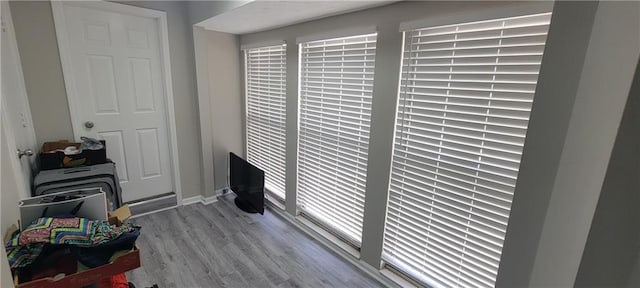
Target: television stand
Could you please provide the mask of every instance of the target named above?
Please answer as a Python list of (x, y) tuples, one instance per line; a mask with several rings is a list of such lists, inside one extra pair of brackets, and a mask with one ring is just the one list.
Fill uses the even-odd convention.
[(234, 200), (235, 205), (241, 210), (247, 213), (255, 214), (260, 212), (254, 208), (248, 203), (246, 202), (239, 198), (241, 197), (236, 197)]

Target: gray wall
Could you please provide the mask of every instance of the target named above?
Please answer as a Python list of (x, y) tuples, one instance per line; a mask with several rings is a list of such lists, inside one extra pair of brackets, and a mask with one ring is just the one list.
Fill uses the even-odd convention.
[(243, 0), (221, 1), (216, 1), (189, 1), (188, 6), (188, 13), (190, 21), (190, 24), (197, 24), (202, 21), (214, 16), (222, 13), (226, 11), (231, 10), (246, 4), (255, 0)]
[(2, 257), (0, 259), (1, 263), (0, 270), (1, 268), (0, 282), (0, 286), (3, 287), (13, 287), (13, 283), (11, 273), (9, 268), (8, 261), (6, 255), (6, 253), (2, 253)]
[[(15, 155), (15, 151), (10, 151), (9, 144), (6, 137), (7, 133), (5, 130), (6, 123), (0, 126), (0, 159), (2, 159), (0, 166), (0, 236), (4, 239), (5, 234), (10, 226), (18, 223), (19, 217), (19, 211), (17, 204), (21, 198), (16, 180), (18, 176), (23, 177), (15, 173), (21, 173), (19, 169), (14, 169), (13, 161), (17, 162)], [(1, 251), (2, 256), (0, 260), (0, 287), (13, 287), (12, 276), (8, 264), (5, 252)]]
[(533, 105), (511, 212), (499, 270), (498, 287), (523, 287), (527, 286), (535, 260), (539, 241), (564, 145), (572, 109), (578, 92), (578, 87), (598, 2), (558, 2), (555, 6)]
[(242, 62), (238, 36), (226, 33), (205, 30), (194, 26), (194, 36), (196, 40), (196, 55), (198, 75), (198, 88), (201, 122), (201, 133), (203, 141), (203, 163), (210, 162), (213, 167), (213, 183), (209, 183), (211, 179), (205, 179), (207, 189), (205, 195), (210, 196), (214, 195), (215, 190), (227, 187), (227, 161), (229, 152), (233, 152), (240, 156), (244, 155), (244, 114), (242, 97), (241, 66)]
[[(6, 125), (0, 125), (0, 159), (2, 159), (0, 166), (0, 234), (3, 240), (8, 228), (17, 223), (19, 219), (19, 211), (17, 205), (20, 199), (19, 190), (16, 181), (16, 173), (22, 173), (14, 168), (11, 157), (15, 157), (15, 151), (10, 151), (4, 127)], [(6, 254), (2, 251), (0, 261), (0, 287), (13, 287), (12, 276), (8, 264)]]
[(210, 31), (208, 34), (209, 38), (208, 55), (210, 92), (212, 112), (213, 149), (214, 160), (216, 189), (226, 187), (228, 153), (233, 152), (239, 155), (244, 155), (244, 120), (243, 103), (236, 100), (242, 96), (240, 57), (241, 53), (237, 36), (232, 34)]
[(633, 288), (640, 287), (640, 251), (639, 253), (635, 255), (636, 261), (635, 259), (635, 263), (631, 268), (630, 276), (629, 278), (626, 287), (629, 288)]
[(625, 287), (629, 279), (640, 252), (640, 136), (638, 132), (640, 128), (640, 65), (637, 65), (633, 86), (628, 99), (603, 186), (594, 217), (576, 281), (575, 287)]
[[(50, 3), (46, 1), (17, 1), (10, 3), (16, 30), (16, 36), (20, 52), (28, 95), (32, 111), (37, 140), (40, 146), (45, 141), (64, 139), (73, 139), (70, 116), (67, 101)], [(178, 142), (182, 189), (184, 198), (202, 194), (203, 179), (201, 171), (201, 152), (196, 90), (193, 40), (187, 5), (179, 1), (120, 1), (130, 5), (143, 7), (167, 12), (171, 66)]]
[(64, 139), (74, 139), (71, 125), (71, 121), (57, 42), (50, 3), (46, 1), (11, 1), (10, 6), (15, 28), (17, 42), (20, 53), (25, 83), (30, 105), (38, 145), (40, 148), (43, 142)]
[(544, 223), (534, 267), (529, 285), (535, 287), (550, 286), (570, 287), (574, 284), (599, 196), (602, 189), (609, 161), (631, 85), (640, 52), (640, 2), (601, 1), (596, 12), (575, 103), (572, 110), (566, 138)]
[(15, 151), (10, 151), (6, 136), (7, 134), (4, 125), (0, 125), (0, 157), (2, 160), (0, 164), (0, 206), (0, 238), (3, 239), (7, 229), (18, 222), (19, 218), (19, 212), (17, 204), (24, 195), (20, 195), (19, 191), (19, 187), (16, 182), (18, 176), (23, 177), (15, 173), (21, 173), (21, 171), (15, 171), (12, 157), (15, 157)]
[(208, 32), (202, 28), (194, 26), (193, 31), (195, 58), (197, 84), (198, 104), (200, 123), (200, 137), (202, 153), (201, 158), (201, 167), (203, 175), (209, 175), (209, 177), (203, 176), (203, 183), (204, 195), (207, 197), (213, 195), (215, 190), (214, 181), (215, 176), (214, 171), (213, 142), (213, 122), (212, 118), (211, 97), (209, 94), (209, 70), (208, 51), (209, 41)]
[(640, 287), (640, 254), (636, 255), (637, 258), (635, 263), (632, 269), (631, 275), (628, 282), (626, 286), (628, 288), (633, 288)]

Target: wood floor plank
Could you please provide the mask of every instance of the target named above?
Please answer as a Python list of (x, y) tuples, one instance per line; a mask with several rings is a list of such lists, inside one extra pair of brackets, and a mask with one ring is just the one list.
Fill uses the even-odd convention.
[(320, 244), (266, 209), (265, 215), (244, 213), (234, 206), (233, 196), (228, 195), (220, 197), (218, 202), (209, 205), (195, 204), (144, 216), (133, 220), (138, 225), (142, 226), (142, 232), (137, 244), (141, 248), (142, 267), (127, 273), (128, 279), (139, 287), (147, 287), (157, 284), (160, 288), (169, 287), (191, 288), (208, 287), (278, 287), (282, 288), (305, 287), (383, 287), (380, 283), (369, 277), (350, 264), (326, 249)]
[(219, 248), (221, 245), (225, 245), (229, 241), (224, 238), (216, 237), (217, 235), (210, 223), (205, 220), (197, 210), (193, 208), (194, 204), (185, 208), (186, 212), (194, 216), (191, 223), (196, 227), (203, 227), (203, 229), (193, 229), (193, 233), (192, 236), (197, 244), (195, 248), (196, 252), (198, 253), (207, 260), (207, 265), (212, 271), (214, 273), (218, 275), (224, 275), (231, 274), (235, 271), (232, 267), (229, 262), (224, 259)]

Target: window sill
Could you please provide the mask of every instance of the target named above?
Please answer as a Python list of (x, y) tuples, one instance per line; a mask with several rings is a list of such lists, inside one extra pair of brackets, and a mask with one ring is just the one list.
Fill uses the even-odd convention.
[(295, 219), (317, 234), (341, 249), (352, 256), (356, 259), (360, 259), (360, 252), (356, 249), (331, 233), (309, 220), (304, 217), (300, 216), (296, 216)]
[(383, 268), (380, 270), (380, 274), (381, 274), (388, 279), (396, 284), (400, 287), (405, 288), (420, 288), (425, 286), (418, 285), (408, 280), (399, 274), (392, 270), (387, 268)]
[(265, 199), (270, 203), (267, 203), (281, 210), (285, 210), (285, 206), (284, 201), (273, 195), (272, 194), (272, 193), (265, 189)]

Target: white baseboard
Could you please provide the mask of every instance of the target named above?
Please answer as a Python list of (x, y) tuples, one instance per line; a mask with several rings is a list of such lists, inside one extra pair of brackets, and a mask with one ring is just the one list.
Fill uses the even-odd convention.
[(184, 206), (199, 203), (203, 203), (201, 204), (206, 205), (214, 203), (218, 201), (218, 196), (221, 196), (227, 188), (223, 188), (215, 191), (213, 196), (205, 197), (201, 195), (185, 198), (182, 199), (182, 205)]
[(214, 194), (217, 196), (215, 197), (220, 196), (230, 191), (232, 191), (227, 187), (225, 187), (214, 191)]
[(184, 206), (193, 204), (198, 203), (202, 203), (203, 201), (203, 197), (200, 195), (196, 196), (195, 196), (187, 198), (183, 198), (182, 201), (182, 205)]
[(174, 205), (176, 206), (167, 207), (156, 210), (138, 214), (134, 215), (133, 215), (128, 219), (133, 219), (144, 216), (152, 214), (169, 210), (180, 207), (180, 205)]

